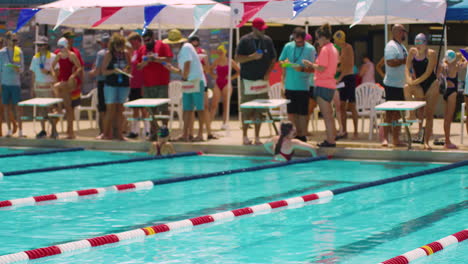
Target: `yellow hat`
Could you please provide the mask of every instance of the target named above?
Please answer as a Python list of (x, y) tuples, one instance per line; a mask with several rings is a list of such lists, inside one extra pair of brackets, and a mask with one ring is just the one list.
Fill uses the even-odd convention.
[(341, 43), (345, 42), (346, 38), (346, 35), (344, 31), (340, 30), (339, 30), (333, 35), (333, 40), (334, 38), (335, 42), (339, 42)]
[(164, 39), (163, 42), (163, 43), (168, 44), (176, 44), (184, 42), (188, 41), (187, 40), (187, 39), (182, 37), (182, 33), (177, 29), (173, 29), (168, 32), (168, 38)]

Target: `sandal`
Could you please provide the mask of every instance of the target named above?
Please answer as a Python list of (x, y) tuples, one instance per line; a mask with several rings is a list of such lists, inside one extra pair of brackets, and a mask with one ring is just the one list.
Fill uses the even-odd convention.
[(327, 142), (329, 141), (324, 140), (322, 143), (318, 143), (317, 146), (320, 147), (336, 147), (336, 143), (334, 144)]
[(418, 134), (417, 136), (412, 139), (412, 143), (419, 144), (423, 144), (424, 142), (424, 127)]
[(441, 146), (445, 145), (445, 140), (443, 139), (435, 139), (433, 143), (435, 145)]
[(219, 139), (216, 135), (212, 134), (208, 135), (207, 139), (210, 140), (214, 140)]
[(349, 134), (345, 133), (341, 135), (337, 135), (335, 138), (335, 140), (345, 139), (349, 136), (347, 135)]

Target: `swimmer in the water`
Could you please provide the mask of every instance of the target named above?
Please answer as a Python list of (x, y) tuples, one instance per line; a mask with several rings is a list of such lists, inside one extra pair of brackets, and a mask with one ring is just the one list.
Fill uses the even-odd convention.
[(150, 155), (154, 155), (157, 156), (175, 154), (176, 152), (172, 143), (169, 142), (169, 129), (165, 126), (163, 126), (159, 128), (158, 133), (158, 140), (152, 143), (149, 152)]
[(276, 136), (271, 139), (264, 144), (265, 149), (270, 153), (274, 155), (274, 159), (280, 161), (290, 161), (296, 149), (308, 151), (312, 154), (313, 158), (317, 156), (315, 148), (311, 145), (294, 138), (296, 137), (296, 129), (291, 122), (287, 121), (288, 122), (282, 122), (280, 129), (281, 133), (280, 136)]

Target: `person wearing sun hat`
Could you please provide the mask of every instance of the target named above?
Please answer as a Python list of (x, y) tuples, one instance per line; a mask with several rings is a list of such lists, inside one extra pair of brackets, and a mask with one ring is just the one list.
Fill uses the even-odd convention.
[(183, 117), (184, 123), (183, 134), (180, 140), (185, 141), (189, 141), (190, 137), (189, 133), (193, 125), (194, 119), (193, 111), (197, 111), (199, 122), (199, 127), (198, 136), (193, 140), (198, 141), (203, 141), (203, 129), (205, 120), (204, 105), (204, 88), (207, 82), (204, 73), (202, 64), (196, 51), (193, 45), (187, 42), (187, 39), (183, 37), (180, 31), (176, 29), (173, 29), (168, 32), (168, 38), (164, 39), (163, 42), (170, 45), (174, 48), (180, 48), (177, 58), (178, 68), (168, 63), (165, 65), (170, 71), (181, 74), (183, 83), (182, 87), (183, 95)]
[[(264, 33), (268, 26), (262, 18), (257, 17), (252, 22), (252, 32), (246, 35), (241, 38), (236, 50), (235, 60), (240, 64), (241, 71), (240, 73), (241, 81), (240, 85), (241, 93), (241, 103), (247, 102), (257, 99), (268, 99), (269, 80), (269, 76), (274, 66), (277, 55), (272, 39)], [(252, 144), (247, 135), (248, 125), (243, 122), (246, 120), (261, 120), (264, 110), (260, 110), (244, 109), (242, 116), (243, 144), (248, 145)], [(259, 137), (261, 124), (260, 122), (255, 122), (255, 145), (262, 145)], [(260, 89), (255, 88), (260, 87)]]
[[(30, 69), (32, 73), (32, 79), (33, 89), (31, 89), (31, 97), (47, 98), (48, 97), (55, 97), (52, 87), (55, 81), (54, 71), (51, 67), (56, 55), (49, 51), (49, 42), (47, 36), (39, 36), (35, 43), (38, 49), (38, 51), (33, 57), (30, 65)], [(41, 130), (36, 136), (36, 138), (42, 138), (48, 135), (45, 130), (45, 118), (40, 122), (41, 124)], [(41, 109), (42, 113), (46, 118), (46, 112)], [(57, 131), (53, 131), (54, 137), (56, 133)]]

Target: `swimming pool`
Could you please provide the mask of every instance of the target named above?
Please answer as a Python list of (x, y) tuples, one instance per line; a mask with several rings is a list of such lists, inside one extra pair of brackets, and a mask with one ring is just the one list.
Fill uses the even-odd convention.
[[(462, 168), (348, 193), (337, 196), (329, 203), (241, 218), (228, 223), (195, 229), (191, 232), (160, 234), (147, 238), (144, 242), (104, 246), (73, 255), (62, 255), (45, 259), (43, 263), (296, 263), (377, 263), (463, 229), (467, 218), (465, 192), (467, 173)], [(436, 167), (441, 165), (418, 163), (328, 160), (187, 182), (156, 186), (151, 190), (111, 194), (104, 197), (91, 197), (70, 203), (57, 202), (0, 211), (0, 219), (6, 219), (0, 227), (0, 255), (135, 229), (160, 223), (165, 223), (199, 216), (356, 184)], [(254, 157), (202, 156), (172, 159), (162, 162), (143, 162), (139, 165), (125, 164), (75, 170), (72, 175), (63, 171), (6, 178), (0, 184), (2, 198), (7, 199), (84, 188), (131, 182), (156, 178), (163, 178), (268, 163), (268, 158)], [(38, 185), (28, 187), (27, 181), (39, 181)], [(466, 249), (466, 243), (457, 247)], [(463, 263), (452, 259), (450, 263)]]

